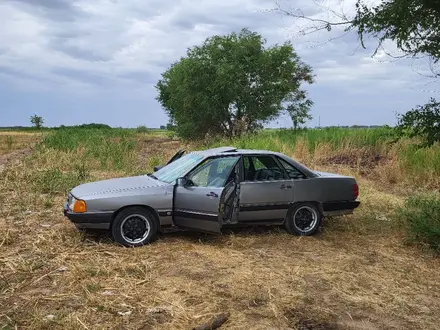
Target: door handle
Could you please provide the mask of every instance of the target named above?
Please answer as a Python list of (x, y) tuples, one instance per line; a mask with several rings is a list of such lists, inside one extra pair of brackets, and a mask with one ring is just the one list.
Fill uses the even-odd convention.
[(218, 196), (219, 195), (213, 192), (211, 192), (205, 195), (209, 197), (213, 197), (217, 198)]
[(288, 184), (289, 185), (282, 184), (280, 187), (280, 189), (288, 189), (292, 188), (292, 185)]

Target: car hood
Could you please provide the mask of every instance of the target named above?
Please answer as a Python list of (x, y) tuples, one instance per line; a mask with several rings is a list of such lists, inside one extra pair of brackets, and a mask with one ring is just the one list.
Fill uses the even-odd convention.
[(100, 181), (93, 182), (80, 185), (71, 190), (72, 195), (78, 198), (83, 198), (87, 196), (91, 196), (98, 195), (119, 193), (141, 189), (157, 187), (166, 185), (163, 182), (153, 179), (147, 176), (137, 176), (133, 177), (119, 178)]

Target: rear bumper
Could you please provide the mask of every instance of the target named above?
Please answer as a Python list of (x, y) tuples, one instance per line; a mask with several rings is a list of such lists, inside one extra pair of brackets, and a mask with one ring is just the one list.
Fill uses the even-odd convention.
[(90, 229), (109, 229), (113, 218), (113, 212), (95, 212), (77, 213), (71, 212), (68, 208), (66, 203), (63, 210), (65, 216), (73, 223), (74, 223), (77, 228)]
[(353, 210), (359, 207), (360, 203), (359, 201), (335, 201), (333, 202), (326, 202), (322, 204), (323, 210), (323, 215), (326, 216), (334, 216), (348, 214), (352, 214)]

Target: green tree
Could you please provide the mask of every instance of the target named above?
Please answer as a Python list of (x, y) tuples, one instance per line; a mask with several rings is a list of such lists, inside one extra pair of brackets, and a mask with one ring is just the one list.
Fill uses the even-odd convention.
[(396, 126), (396, 130), (400, 136), (416, 137), (422, 140), (421, 146), (431, 146), (436, 142), (440, 142), (440, 102), (437, 102), (435, 99), (431, 98), (429, 103), (422, 106), (418, 106), (402, 115), (398, 115), (398, 125)]
[(293, 125), (294, 130), (297, 130), (301, 125), (305, 124), (307, 120), (310, 120), (314, 117), (310, 114), (310, 110), (313, 105), (313, 101), (307, 98), (305, 91), (303, 91), (296, 94), (295, 97), (289, 100), (286, 109), (287, 112), (291, 118)]
[(43, 126), (44, 120), (41, 116), (37, 116), (35, 113), (34, 115), (30, 117), (30, 121), (33, 126), (38, 129), (39, 129)]
[(399, 50), (403, 52), (403, 57), (413, 57), (421, 55), (427, 56), (431, 61), (431, 69), (436, 76), (440, 75), (435, 66), (440, 57), (440, 1), (436, 0), (386, 0), (373, 7), (367, 6), (363, 0), (356, 0), (356, 14), (352, 17), (348, 17), (342, 12), (336, 12), (331, 8), (327, 8), (329, 13), (335, 20), (327, 20), (305, 15), (300, 9), (286, 9), (282, 3), (278, 3), (275, 11), (300, 20), (305, 20), (311, 23), (302, 28), (300, 33), (307, 34), (322, 30), (331, 30), (336, 26), (345, 26), (345, 31), (356, 31), (363, 47), (365, 48), (364, 41), (365, 36), (372, 36), (379, 41), (375, 53), (380, 48), (385, 40), (394, 41)]
[(302, 82), (313, 83), (311, 67), (301, 61), (290, 43), (264, 48), (266, 42), (260, 34), (244, 29), (239, 33), (208, 38), (201, 46), (195, 46), (187, 50), (187, 55), (174, 64), (163, 74), (156, 87), (159, 93), (157, 98), (169, 116), (172, 123), (176, 125), (176, 131), (182, 138), (195, 139), (205, 137), (206, 134), (232, 137), (257, 129), (264, 123), (277, 117), (283, 109), (282, 102), (301, 92)]

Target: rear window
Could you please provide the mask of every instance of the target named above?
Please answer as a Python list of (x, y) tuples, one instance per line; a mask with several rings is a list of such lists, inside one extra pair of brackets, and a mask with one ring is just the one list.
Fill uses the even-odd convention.
[(294, 179), (302, 179), (306, 178), (304, 174), (294, 167), (294, 166), (283, 159), (278, 157), (278, 159), (281, 164), (288, 174), (289, 178)]

